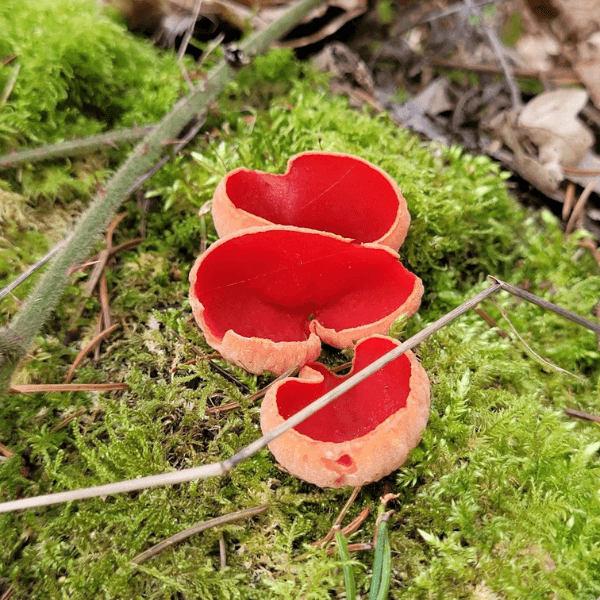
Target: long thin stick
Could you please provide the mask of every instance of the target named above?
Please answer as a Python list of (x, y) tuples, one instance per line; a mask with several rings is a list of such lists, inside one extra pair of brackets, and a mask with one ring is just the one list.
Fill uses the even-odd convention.
[(281, 425), (244, 448), (230, 458), (224, 461), (162, 474), (143, 477), (131, 480), (54, 494), (50, 494), (7, 502), (0, 504), (0, 513), (76, 500), (144, 489), (164, 485), (188, 482), (198, 479), (222, 475), (269, 444), (274, 439), (301, 422), (325, 406), (405, 352), (417, 345), (434, 333), (500, 289), (501, 285), (496, 282), (475, 296), (436, 321), (408, 340), (395, 348), (367, 367), (346, 380), (340, 385), (324, 395), (297, 413)]
[(17, 385), (10, 388), (9, 393), (19, 394), (36, 393), (60, 392), (95, 391), (103, 391), (126, 390), (130, 388), (129, 384), (121, 383), (116, 383), (84, 384), (80, 383), (68, 384), (35, 384)]
[(472, 0), (463, 0), (469, 9), (472, 15), (481, 19), (481, 25), (484, 32), (487, 37), (490, 44), (497, 57), (503, 72), (505, 79), (510, 91), (513, 109), (520, 109), (522, 106), (522, 102), (520, 90), (517, 86), (513, 71), (506, 60), (504, 54), (504, 48), (495, 31), (485, 23), (485, 18), (481, 16), (479, 9)]
[(34, 264), (21, 274), (13, 281), (3, 289), (0, 292), (0, 301), (37, 270), (41, 267), (66, 245), (69, 240), (70, 240), (71, 236), (67, 237), (53, 247), (47, 254), (42, 257)]
[(527, 301), (559, 315), (578, 324), (583, 327), (600, 334), (600, 324), (588, 320), (580, 316), (557, 305), (543, 299), (535, 295), (492, 276), (488, 278), (499, 284), (502, 289)]
[(214, 527), (237, 520), (258, 515), (264, 513), (268, 509), (268, 505), (261, 505), (256, 507), (221, 516), (199, 524), (176, 534), (151, 547), (131, 560), (135, 565), (139, 565), (161, 552), (163, 550), (193, 535)]
[(431, 324), (409, 339), (310, 404), (276, 428), (247, 446), (230, 458), (224, 461), (178, 471), (144, 477), (115, 483), (0, 503), (0, 513), (67, 502), (82, 499), (145, 489), (165, 485), (182, 483), (204, 478), (222, 475), (266, 446), (275, 439), (339, 397), (396, 358), (417, 345), (497, 291), (503, 289), (567, 318), (593, 331), (600, 332), (600, 325), (589, 321), (542, 299), (496, 278), (492, 278), (494, 283), (487, 288)]

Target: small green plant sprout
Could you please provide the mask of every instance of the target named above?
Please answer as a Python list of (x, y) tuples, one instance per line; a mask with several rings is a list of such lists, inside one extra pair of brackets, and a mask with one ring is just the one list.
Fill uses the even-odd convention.
[(334, 532), (340, 558), (343, 562), (344, 584), (346, 592), (346, 600), (356, 600), (356, 587), (354, 571), (350, 556), (346, 539), (341, 529), (340, 525), (334, 525)]

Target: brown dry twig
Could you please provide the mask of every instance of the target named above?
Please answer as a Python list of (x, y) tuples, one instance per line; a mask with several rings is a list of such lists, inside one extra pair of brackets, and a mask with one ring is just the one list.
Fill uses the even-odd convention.
[[(265, 386), (255, 393), (247, 397), (246, 400), (249, 403), (261, 398), (265, 395), (272, 386), (286, 378), (295, 376), (299, 372), (298, 365), (287, 370), (267, 385)], [(229, 412), (230, 411), (241, 407), (240, 403), (236, 402), (231, 402), (226, 404), (217, 406), (210, 407), (205, 411), (209, 414)], [(204, 358), (214, 357), (216, 355), (205, 355)], [(218, 353), (215, 357), (221, 357)]]
[(17, 64), (9, 78), (2, 94), (0, 98), (0, 106), (6, 103), (11, 94), (19, 74), (21, 66), (20, 64)]
[(315, 547), (320, 547), (332, 541), (335, 535), (335, 528), (340, 526), (342, 521), (358, 495), (361, 489), (361, 486), (354, 488), (348, 500), (342, 509), (340, 513), (334, 522), (330, 530), (326, 536), (321, 540), (315, 541), (310, 544)]
[(170, 537), (138, 555), (130, 561), (135, 565), (140, 565), (164, 550), (185, 539), (193, 535), (214, 527), (228, 523), (233, 521), (258, 515), (267, 511), (269, 505), (260, 505), (260, 506), (224, 515), (199, 524), (192, 527)]
[(498, 335), (506, 339), (508, 335), (505, 331), (500, 328), (497, 322), (484, 311), (480, 307), (475, 307), (474, 310), (478, 314), (493, 328), (496, 328)]
[(561, 216), (563, 221), (566, 221), (571, 213), (574, 204), (576, 187), (573, 182), (569, 182), (566, 190), (564, 204), (563, 202), (562, 214)]
[(590, 239), (585, 239), (587, 240), (582, 240), (579, 244), (580, 247), (589, 249), (593, 257), (600, 267), (600, 253), (597, 245), (594, 241)]
[(520, 109), (522, 106), (521, 92), (516, 82), (513, 70), (506, 60), (504, 53), (504, 47), (495, 30), (487, 24), (485, 19), (482, 15), (479, 7), (475, 5), (474, 0), (463, 0), (465, 4), (469, 9), (473, 17), (479, 18), (481, 22), (481, 26), (499, 62), (506, 82), (510, 91), (512, 105), (514, 109)]
[(595, 415), (590, 414), (579, 410), (567, 408), (563, 410), (567, 415), (578, 418), (595, 422), (600, 423), (600, 417)]
[(11, 387), (8, 391), (14, 394), (40, 393), (59, 392), (74, 392), (81, 391), (85, 392), (92, 391), (108, 391), (125, 390), (130, 389), (129, 385), (124, 383), (113, 383), (89, 384), (75, 383), (73, 384), (67, 383), (61, 384), (38, 384), (16, 385)]
[(51, 428), (50, 432), (54, 432), (58, 431), (67, 425), (72, 421), (87, 412), (87, 408), (82, 408), (74, 413), (66, 417), (60, 422)]
[(589, 197), (594, 190), (599, 180), (592, 180), (587, 184), (574, 207), (565, 229), (567, 235), (571, 233), (579, 224), (583, 220), (585, 205)]
[[(358, 542), (360, 543), (355, 543), (347, 544), (347, 548), (349, 552), (364, 551), (370, 551), (374, 549), (374, 545), (368, 542), (366, 543), (362, 543)], [(327, 553), (329, 556), (334, 555), (337, 551), (337, 547), (333, 546), (327, 549)]]
[(92, 351), (98, 343), (105, 339), (116, 329), (121, 325), (117, 323), (101, 332), (101, 333), (95, 336), (79, 353), (73, 363), (69, 371), (65, 380), (65, 383), (69, 383), (73, 377), (76, 369), (88, 353)]
[(12, 585), (0, 596), (0, 600), (10, 600), (12, 597), (14, 591), (14, 587)]
[(220, 562), (220, 566), (221, 570), (225, 569), (227, 562), (225, 541), (223, 532), (221, 530), (219, 538), (219, 548)]
[(0, 454), (5, 457), (8, 458), (12, 457), (15, 453), (7, 447), (0, 443)]

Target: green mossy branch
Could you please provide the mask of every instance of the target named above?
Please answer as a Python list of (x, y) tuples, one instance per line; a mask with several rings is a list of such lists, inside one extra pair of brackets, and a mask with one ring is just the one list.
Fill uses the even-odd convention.
[(69, 157), (89, 152), (108, 146), (113, 146), (126, 143), (137, 142), (155, 128), (155, 124), (139, 127), (112, 131), (84, 138), (71, 140), (57, 144), (53, 144), (18, 152), (14, 152), (0, 156), (0, 171), (9, 168), (33, 162)]
[[(133, 151), (128, 159), (107, 184), (105, 191), (99, 195), (78, 221), (71, 240), (52, 263), (49, 270), (28, 299), (20, 312), (11, 324), (10, 329), (27, 347), (55, 307), (68, 281), (67, 272), (71, 265), (82, 261), (117, 209), (127, 197), (137, 182), (152, 168), (165, 152), (164, 140), (174, 139), (192, 119), (198, 119), (211, 102), (215, 101), (226, 85), (236, 75), (236, 70), (223, 59), (210, 73), (200, 89), (183, 98), (161, 122)], [(292, 27), (323, 0), (300, 0), (271, 25), (253, 35), (240, 46), (243, 53), (249, 58), (266, 51), (272, 43), (289, 31)], [(9, 387), (11, 377), (16, 365), (9, 360), (0, 365), (0, 394)], [(0, 332), (0, 339), (12, 334)]]

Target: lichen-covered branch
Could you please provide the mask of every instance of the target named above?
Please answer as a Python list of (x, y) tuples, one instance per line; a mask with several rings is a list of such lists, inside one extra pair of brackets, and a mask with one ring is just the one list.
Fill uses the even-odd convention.
[[(76, 225), (73, 236), (64, 249), (53, 261), (47, 273), (27, 300), (23, 308), (11, 324), (10, 331), (0, 332), (0, 345), (7, 336), (13, 335), (20, 339), (23, 347), (27, 348), (56, 305), (67, 283), (67, 271), (70, 265), (84, 259), (100, 233), (104, 230), (113, 214), (127, 197), (128, 192), (139, 178), (149, 171), (166, 152), (163, 141), (175, 138), (192, 119), (197, 119), (211, 102), (215, 101), (228, 82), (234, 77), (236, 70), (224, 60), (212, 69), (201, 88), (182, 99), (154, 130), (139, 143), (126, 161), (110, 180), (104, 192), (100, 194), (83, 214)], [(248, 38), (239, 48), (249, 59), (267, 50), (272, 42), (281, 37), (323, 0), (301, 0), (283, 14), (280, 19)], [(16, 365), (15, 361), (0, 360), (0, 394), (7, 389)]]

